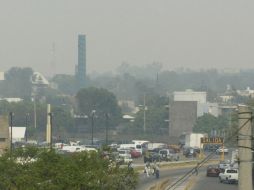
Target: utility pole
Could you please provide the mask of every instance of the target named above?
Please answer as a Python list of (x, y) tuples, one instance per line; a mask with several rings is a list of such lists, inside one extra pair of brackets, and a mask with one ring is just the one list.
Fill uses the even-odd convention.
[(144, 100), (143, 104), (144, 118), (143, 117), (144, 121), (144, 124), (143, 129), (145, 134), (146, 132), (146, 96), (144, 93), (144, 98), (143, 102)]
[(9, 113), (10, 119), (10, 152), (12, 156), (13, 145), (12, 138), (13, 134), (12, 130), (13, 126), (13, 112), (11, 112)]
[(108, 125), (109, 115), (110, 114), (106, 113), (105, 114), (106, 124), (105, 122), (106, 126), (105, 125), (106, 128), (106, 145), (108, 145)]
[(34, 103), (33, 101), (34, 105), (34, 128), (37, 128), (37, 115), (36, 108), (37, 110), (36, 105), (36, 98), (34, 95)]
[(28, 139), (28, 131), (27, 133), (28, 129), (28, 123), (29, 117), (29, 113), (26, 113), (26, 126), (25, 139), (26, 143)]
[(239, 127), (238, 138), (239, 158), (239, 182), (238, 189), (241, 190), (252, 190), (252, 163), (251, 140), (252, 134), (251, 123), (252, 113), (249, 108), (248, 106), (243, 105), (239, 105), (238, 108), (238, 113)]
[(92, 146), (94, 143), (94, 119), (96, 111), (97, 110), (92, 110), (91, 117), (91, 140)]

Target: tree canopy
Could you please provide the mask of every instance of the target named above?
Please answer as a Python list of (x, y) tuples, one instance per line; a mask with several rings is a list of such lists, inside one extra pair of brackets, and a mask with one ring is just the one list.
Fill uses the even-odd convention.
[(222, 116), (216, 117), (210, 114), (204, 114), (204, 115), (198, 118), (195, 125), (193, 129), (194, 132), (197, 132), (211, 134), (211, 131), (217, 131), (217, 133), (221, 132), (222, 130), (226, 130), (228, 126), (229, 121), (228, 120), (225, 116)]
[(118, 105), (117, 100), (114, 94), (105, 89), (92, 87), (88, 87), (90, 88), (81, 89), (76, 95), (77, 105), (80, 113), (82, 113), (88, 116), (89, 117), (91, 116), (91, 112), (95, 109), (96, 113), (97, 126), (101, 127), (104, 126), (105, 121), (105, 114), (108, 114), (110, 119), (109, 119), (111, 127), (112, 126), (116, 126), (119, 122), (122, 116), (120, 107)]
[(83, 152), (69, 155), (57, 154), (55, 151), (43, 150), (32, 147), (33, 148), (19, 149), (12, 153), (11, 158), (9, 153), (0, 157), (0, 189), (18, 190), (41, 190), (87, 190), (91, 189), (98, 190), (104, 189), (107, 190), (115, 190), (119, 189), (124, 190), (128, 190), (135, 189), (137, 182), (137, 173), (127, 168), (121, 168), (109, 159), (104, 158), (100, 152)]

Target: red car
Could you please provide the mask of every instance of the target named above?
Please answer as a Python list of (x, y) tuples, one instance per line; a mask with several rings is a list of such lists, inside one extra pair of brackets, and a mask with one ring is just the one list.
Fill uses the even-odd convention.
[(220, 172), (220, 169), (218, 167), (212, 166), (208, 166), (207, 168), (207, 172), (206, 176), (209, 177), (218, 177)]
[(134, 149), (133, 148), (130, 152), (132, 158), (138, 158), (142, 156), (141, 152), (138, 151)]

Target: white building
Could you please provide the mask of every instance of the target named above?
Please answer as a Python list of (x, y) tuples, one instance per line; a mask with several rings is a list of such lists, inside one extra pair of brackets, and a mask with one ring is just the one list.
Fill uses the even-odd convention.
[[(12, 141), (15, 142), (19, 142), (24, 140), (25, 138), (26, 131), (26, 127), (12, 127)], [(11, 127), (9, 127), (9, 133), (11, 137)]]
[(220, 114), (219, 107), (217, 103), (211, 103), (207, 102), (207, 92), (200, 92), (194, 91), (190, 89), (185, 90), (187, 91), (182, 91), (174, 92), (174, 101), (193, 101), (197, 102), (197, 117), (199, 117), (203, 115), (205, 113), (210, 113), (210, 114), (215, 116), (216, 118)]
[(206, 103), (207, 93), (205, 92), (197, 92), (190, 89), (185, 90), (187, 91), (178, 91), (174, 92), (174, 101), (198, 101), (196, 102), (203, 104), (201, 103)]
[(10, 103), (15, 103), (23, 101), (23, 99), (19, 98), (0, 98), (0, 102), (2, 100), (6, 101)]
[(238, 95), (243, 96), (249, 97), (253, 98), (254, 96), (254, 90), (250, 89), (250, 87), (248, 87), (244, 90), (237, 90)]
[(5, 80), (4, 72), (0, 71), (0, 81), (1, 81)]

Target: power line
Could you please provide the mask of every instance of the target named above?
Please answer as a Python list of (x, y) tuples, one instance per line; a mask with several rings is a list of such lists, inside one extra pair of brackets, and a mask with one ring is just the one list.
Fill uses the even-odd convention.
[[(176, 186), (181, 184), (186, 180), (192, 175), (193, 175), (193, 173), (203, 165), (209, 160), (210, 160), (215, 153), (216, 152), (213, 152), (211, 153), (207, 156), (200, 162), (198, 163), (196, 167), (193, 168), (184, 175), (174, 183), (167, 188), (167, 190), (169, 190), (175, 188), (176, 188)], [(231, 138), (235, 137), (238, 133), (248, 122), (252, 120), (253, 116), (250, 118), (245, 118), (243, 119), (247, 119), (245, 123), (234, 132), (231, 136), (227, 137), (224, 141), (225, 144), (227, 142), (232, 139)], [(246, 147), (244, 148), (248, 148), (250, 147)], [(238, 118), (241, 119), (243, 118)]]

